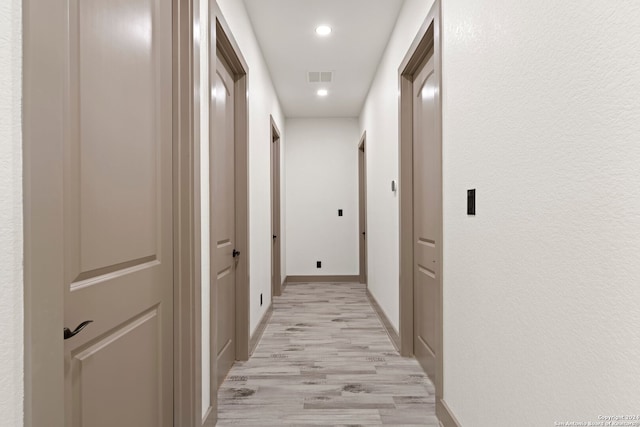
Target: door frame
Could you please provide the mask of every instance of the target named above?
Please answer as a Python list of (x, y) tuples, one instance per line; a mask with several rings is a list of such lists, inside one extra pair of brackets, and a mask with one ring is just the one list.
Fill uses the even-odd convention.
[(174, 192), (174, 384), (174, 424), (199, 427), (202, 423), (201, 384), (201, 300), (200, 178), (199, 134), (200, 130), (200, 98), (196, 95), (200, 90), (199, 65), (199, 37), (193, 37), (203, 19), (199, 15), (199, 2), (195, 0), (173, 0), (173, 30), (174, 34), (173, 75)]
[[(47, 177), (60, 183), (63, 179), (63, 135), (61, 130), (63, 97), (62, 92), (58, 90), (64, 78), (64, 64), (65, 52), (59, 49), (65, 32), (49, 23), (64, 20), (64, 10), (53, 2), (33, 0), (23, 0), (23, 160), (24, 222), (24, 425), (29, 427), (47, 424), (53, 427), (63, 427), (65, 410), (64, 387), (64, 346), (60, 334), (63, 327), (64, 311), (64, 292), (62, 287), (46, 286), (48, 280), (62, 282), (64, 260), (62, 252), (55, 245), (62, 240), (63, 228), (53, 229), (42, 225), (41, 216), (62, 224), (61, 203), (53, 203), (47, 198), (52, 197), (62, 201), (62, 192), (53, 193), (53, 189), (59, 190), (61, 186), (49, 188), (48, 183), (40, 179), (45, 173), (38, 174), (34, 171), (46, 171)], [(48, 265), (32, 269), (32, 258), (46, 259), (42, 255), (38, 256), (41, 251), (56, 255)], [(45, 75), (37, 72), (44, 67), (49, 72)], [(50, 56), (41, 55), (45, 51), (51, 52)]]
[(367, 185), (366, 150), (366, 131), (364, 131), (360, 139), (358, 146), (358, 170), (359, 192), (359, 275), (360, 283), (367, 284), (367, 271), (368, 265), (366, 232), (367, 230), (367, 204), (366, 191)]
[(271, 172), (270, 176), (271, 180), (271, 223), (272, 239), (276, 241), (272, 246), (272, 282), (271, 286), (272, 292), (272, 296), (280, 296), (282, 292), (282, 284), (281, 263), (282, 255), (281, 212), (281, 134), (272, 115), (270, 115), (270, 138)]
[[(61, 212), (48, 201), (53, 196), (61, 200), (63, 194), (51, 194), (47, 185), (33, 172), (47, 168), (49, 176), (62, 181), (63, 136), (59, 126), (62, 101), (58, 88), (63, 78), (65, 52), (58, 51), (64, 32), (49, 26), (52, 15), (64, 20), (65, 9), (56, 3), (33, 0), (23, 0), (23, 104), (24, 286), (24, 426), (33, 427), (45, 424), (52, 427), (64, 427), (64, 379), (63, 342), (60, 335), (64, 316), (63, 289), (46, 285), (48, 278), (62, 276), (63, 260), (61, 252), (44, 268), (33, 269), (32, 261), (38, 252), (44, 250), (51, 253), (50, 243), (61, 241), (62, 227), (55, 230), (43, 230), (40, 217), (61, 219)], [(194, 232), (197, 198), (195, 174), (197, 152), (194, 148), (194, 108), (198, 105), (193, 93), (194, 77), (194, 0), (172, 0), (172, 77), (173, 223), (174, 249), (173, 255), (174, 355), (174, 421), (175, 425), (198, 426), (197, 408), (200, 404), (200, 373), (198, 356), (200, 303), (197, 276), (199, 269), (196, 251), (199, 239)], [(49, 70), (46, 78), (35, 72), (43, 67)], [(43, 269), (52, 276), (43, 277)], [(51, 55), (41, 55), (46, 48)]]
[[(442, 61), (441, 34), (441, 0), (436, 0), (408, 50), (398, 70), (399, 92), (399, 171), (400, 195), (399, 276), (400, 328), (400, 351), (403, 356), (412, 356), (414, 351), (414, 325), (413, 290), (414, 282), (413, 207), (413, 79), (432, 50), (434, 59), (434, 72), (437, 88), (435, 95), (436, 109), (436, 140), (440, 142), (440, 162), (442, 163)], [(445, 427), (458, 425), (443, 399), (444, 380), (443, 375), (443, 243), (442, 186), (440, 186), (440, 200), (439, 255), (441, 262), (436, 271), (440, 296), (437, 317), (439, 324), (437, 331), (436, 372), (435, 384), (436, 392), (436, 414)]]

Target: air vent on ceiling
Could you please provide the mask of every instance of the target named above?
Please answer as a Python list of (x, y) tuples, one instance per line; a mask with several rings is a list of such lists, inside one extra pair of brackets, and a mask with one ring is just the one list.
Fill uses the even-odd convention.
[(308, 83), (331, 83), (333, 79), (333, 72), (329, 71), (312, 71), (308, 73)]

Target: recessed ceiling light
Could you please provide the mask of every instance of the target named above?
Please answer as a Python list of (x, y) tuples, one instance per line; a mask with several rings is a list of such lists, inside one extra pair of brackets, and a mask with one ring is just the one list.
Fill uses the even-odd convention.
[(331, 27), (330, 27), (326, 25), (320, 25), (315, 30), (317, 34), (321, 36), (325, 36), (329, 35), (332, 31)]
[(317, 95), (323, 97), (328, 95), (328, 90), (326, 89), (320, 89), (317, 91)]

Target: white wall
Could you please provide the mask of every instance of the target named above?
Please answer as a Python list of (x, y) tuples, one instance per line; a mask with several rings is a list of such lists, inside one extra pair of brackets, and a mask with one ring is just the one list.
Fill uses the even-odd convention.
[(367, 131), (367, 213), (368, 287), (397, 331), (399, 327), (399, 204), (398, 193), (391, 192), (391, 180), (398, 180), (398, 69), (410, 45), (423, 22), (434, 0), (406, 0), (401, 11), (364, 105), (360, 118), (361, 131)]
[[(270, 194), (270, 143), (270, 114), (281, 131), (281, 147), (285, 147), (287, 142), (283, 113), (272, 83), (271, 78), (254, 33), (243, 0), (218, 0), (221, 10), (230, 28), (249, 67), (249, 136), (250, 200), (249, 204), (250, 214), (250, 329), (253, 334), (271, 301), (271, 248), (272, 244)], [(259, 305), (261, 292), (263, 296), (263, 306)]]
[[(637, 414), (640, 407), (640, 278), (640, 33), (640, 5), (637, 1), (581, 2), (486, 0), (443, 0), (444, 222), (445, 399), (464, 426), (553, 425), (554, 421), (597, 421), (598, 415)], [(477, 188), (477, 217), (464, 215), (467, 188)]]
[[(638, 54), (640, 6), (634, 1), (581, 5), (544, 0), (539, 2), (452, 0), (443, 2), (444, 330), (445, 400), (463, 426), (554, 425), (555, 421), (598, 421), (598, 415), (636, 414), (640, 400), (640, 364), (636, 361), (640, 347), (640, 285), (640, 187), (638, 178), (640, 159), (640, 58)], [(393, 322), (397, 322), (397, 200), (387, 191), (388, 181), (397, 177), (397, 74), (399, 65), (432, 1), (409, 0), (405, 5), (361, 115), (361, 127), (368, 133), (369, 287)], [(466, 216), (466, 189), (477, 188), (477, 216)]]
[(210, 191), (209, 145), (210, 143), (209, 126), (210, 103), (209, 90), (209, 41), (207, 36), (209, 16), (209, 0), (199, 0), (199, 52), (199, 101), (200, 112), (199, 116), (200, 132), (200, 190), (201, 202), (200, 216), (201, 284), (201, 334), (202, 344), (201, 348), (202, 354), (201, 361), (202, 385), (202, 417), (208, 412), (211, 402), (211, 363), (210, 340), (211, 334), (210, 321), (211, 317), (210, 296), (210, 288), (211, 284), (210, 275)]
[[(217, 0), (222, 12), (249, 68), (249, 155), (250, 263), (250, 330), (252, 335), (271, 302), (271, 253), (270, 156), (270, 115), (272, 115), (281, 133), (281, 147), (285, 146), (284, 117), (267, 68), (258, 45), (243, 2), (236, 0)], [(209, 135), (208, 54), (210, 47), (206, 38), (206, 26), (200, 25), (200, 94), (201, 198), (201, 202), (202, 316), (202, 412), (206, 413), (210, 400), (210, 356), (209, 345), (211, 308), (209, 304), (210, 293), (209, 238), (209, 160)], [(199, 0), (200, 16), (208, 16), (208, 0)], [(260, 306), (260, 293), (263, 293), (263, 305)], [(215, 24), (211, 24), (211, 31), (215, 31)], [(283, 171), (285, 161), (281, 161)]]
[(22, 39), (21, 0), (6, 0), (0, 3), (0, 196), (0, 286), (0, 367), (0, 418), (2, 425), (18, 427), (23, 423), (23, 263), (22, 180), (22, 135), (21, 131), (22, 77)]
[[(360, 137), (357, 119), (308, 119), (288, 118), (286, 122), (287, 143), (285, 148), (286, 170), (286, 243), (287, 275), (359, 275), (358, 228), (358, 153), (357, 148)], [(322, 269), (316, 269), (317, 260), (322, 261)], [(338, 217), (338, 209), (343, 209), (343, 217)]]

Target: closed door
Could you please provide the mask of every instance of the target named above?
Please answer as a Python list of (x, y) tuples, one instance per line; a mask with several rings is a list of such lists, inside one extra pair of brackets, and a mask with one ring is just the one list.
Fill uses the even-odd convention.
[[(62, 88), (64, 103), (64, 171), (62, 184), (63, 224), (51, 223), (50, 227), (63, 227), (64, 285), (64, 323), (68, 329), (64, 342), (64, 374), (65, 424), (69, 426), (102, 427), (123, 426), (152, 427), (173, 425), (173, 362), (172, 133), (171, 1), (115, 0), (69, 0), (66, 23), (65, 47), (66, 83)], [(86, 321), (92, 321), (75, 335), (76, 327)]]
[(416, 357), (431, 378), (435, 379), (436, 365), (436, 355), (438, 351), (437, 331), (439, 319), (438, 310), (440, 298), (438, 285), (440, 268), (440, 253), (441, 179), (441, 167), (440, 148), (436, 133), (436, 114), (434, 61), (432, 54), (413, 81), (413, 132), (414, 214), (414, 349)]
[(364, 137), (359, 147), (358, 158), (359, 188), (359, 250), (360, 272), (360, 279), (361, 283), (367, 283), (367, 256), (366, 233), (366, 223), (367, 219), (366, 214), (366, 159), (365, 142)]
[(280, 137), (272, 123), (271, 167), (272, 221), (272, 264), (271, 268), (272, 276), (272, 295), (281, 296), (281, 256), (280, 207)]
[(218, 56), (216, 63), (216, 73), (213, 80), (215, 104), (212, 113), (214, 114), (213, 137), (211, 151), (211, 186), (212, 190), (211, 209), (212, 242), (215, 244), (211, 282), (216, 294), (216, 304), (214, 313), (216, 317), (217, 343), (217, 386), (220, 386), (236, 359), (235, 339), (236, 331), (236, 266), (239, 255), (235, 247), (235, 177), (234, 96), (234, 81), (222, 58)]

